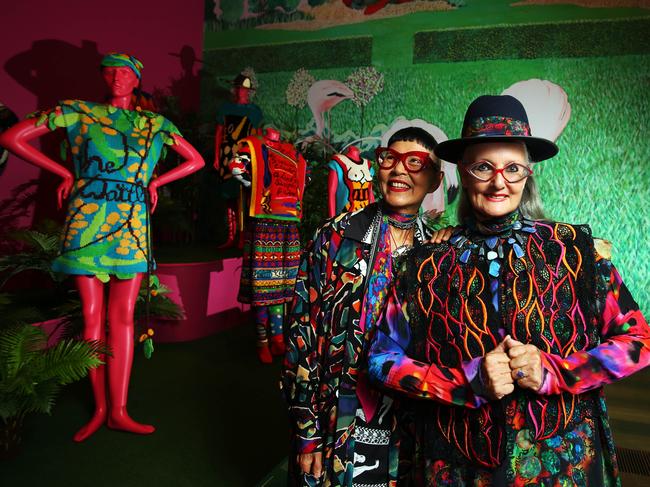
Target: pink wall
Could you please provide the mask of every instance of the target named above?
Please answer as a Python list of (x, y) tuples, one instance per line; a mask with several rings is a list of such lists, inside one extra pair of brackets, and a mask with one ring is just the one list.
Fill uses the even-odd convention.
[(164, 320), (152, 318), (153, 328), (155, 332), (154, 341), (163, 342), (189, 341), (208, 336), (231, 327), (252, 321), (249, 306), (237, 302), (242, 261), (242, 258), (230, 258), (216, 261), (186, 264), (159, 264), (156, 271), (161, 283), (170, 290), (169, 297), (180, 306), (184, 314), (184, 318), (179, 320)]
[[(37, 109), (51, 107), (58, 99), (71, 98), (101, 100), (104, 95), (104, 86), (99, 74), (98, 64), (103, 54), (113, 50), (129, 52), (144, 62), (143, 87), (145, 91), (163, 90), (179, 97), (185, 106), (198, 106), (198, 65), (194, 64), (190, 71), (181, 65), (181, 50), (191, 64), (193, 51), (200, 59), (203, 39), (203, 0), (112, 0), (108, 2), (90, 2), (86, 0), (32, 0), (24, 2), (4, 2), (2, 9), (2, 27), (0, 31), (0, 100), (21, 118)], [(54, 191), (57, 179), (14, 157), (10, 158), (0, 176), (0, 233), (10, 228), (27, 226), (43, 217), (56, 217)], [(42, 138), (42, 148), (52, 154), (58, 154), (58, 135)]]

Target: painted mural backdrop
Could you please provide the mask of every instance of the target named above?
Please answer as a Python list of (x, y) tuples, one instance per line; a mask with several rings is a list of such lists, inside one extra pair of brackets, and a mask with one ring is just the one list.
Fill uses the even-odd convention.
[[(264, 111), (265, 121), (308, 150), (316, 146), (338, 151), (354, 143), (367, 155), (403, 123), (425, 124), (442, 139), (458, 137), (466, 105), (479, 94), (509, 93), (523, 101), (530, 116), (533, 134), (553, 139), (561, 147), (558, 157), (534, 167), (549, 218), (592, 225), (594, 235), (613, 241), (613, 258), (643, 309), (650, 313), (650, 248), (647, 243), (650, 220), (650, 150), (646, 140), (650, 125), (650, 6), (646, 0), (573, 1), (533, 0), (515, 2), (504, 0), (426, 1), (346, 0), (206, 0), (203, 105), (207, 118), (220, 102), (218, 84), (248, 65), (255, 69), (259, 85), (255, 99)], [(431, 211), (445, 210), (448, 221), (453, 222), (458, 182), (453, 165), (446, 165), (446, 185), (426, 203)], [(327, 163), (310, 153), (316, 168)]]

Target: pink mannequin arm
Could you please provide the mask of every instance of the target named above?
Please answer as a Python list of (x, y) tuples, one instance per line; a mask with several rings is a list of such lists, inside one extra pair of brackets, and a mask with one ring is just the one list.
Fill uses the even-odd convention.
[(28, 162), (53, 173), (63, 178), (63, 182), (57, 187), (57, 204), (60, 209), (64, 200), (68, 197), (73, 184), (74, 176), (67, 168), (51, 159), (45, 154), (28, 143), (31, 140), (39, 137), (51, 131), (46, 123), (36, 126), (37, 119), (27, 119), (18, 123), (0, 135), (0, 146), (2, 146), (17, 156)]
[(205, 164), (201, 155), (183, 138), (174, 134), (173, 137), (175, 144), (169, 147), (182, 157), (187, 160), (175, 168), (152, 180), (149, 185), (149, 193), (151, 204), (151, 213), (155, 210), (158, 201), (157, 188), (176, 180), (187, 176), (201, 169)]
[(330, 218), (336, 216), (336, 193), (338, 185), (338, 177), (336, 171), (330, 169), (328, 172), (328, 215)]

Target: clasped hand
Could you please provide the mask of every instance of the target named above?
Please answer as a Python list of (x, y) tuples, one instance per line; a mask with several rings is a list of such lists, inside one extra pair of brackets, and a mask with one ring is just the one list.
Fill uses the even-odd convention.
[(513, 392), (516, 384), (522, 388), (538, 391), (542, 384), (542, 377), (541, 354), (539, 349), (533, 345), (519, 342), (508, 335), (499, 343), (495, 349), (485, 355), (481, 367), (482, 378), (486, 396), (490, 399), (500, 399)]

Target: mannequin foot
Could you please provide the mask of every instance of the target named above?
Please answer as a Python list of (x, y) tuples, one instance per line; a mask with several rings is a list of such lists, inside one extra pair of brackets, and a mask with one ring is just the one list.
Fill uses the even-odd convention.
[(104, 409), (96, 411), (95, 413), (89, 422), (76, 432), (72, 439), (76, 442), (82, 442), (97, 431), (106, 421), (107, 416), (105, 408)]
[(285, 354), (286, 348), (283, 335), (275, 335), (270, 338), (270, 351), (272, 355), (276, 356), (280, 356)]
[(260, 361), (265, 364), (271, 364), (273, 359), (272, 355), (267, 343), (262, 344), (264, 345), (258, 345), (257, 348), (257, 354)]
[(151, 425), (143, 424), (137, 422), (130, 418), (126, 412), (123, 412), (117, 415), (113, 415), (108, 418), (107, 425), (111, 429), (124, 431), (144, 435), (150, 434), (155, 431), (155, 427)]

